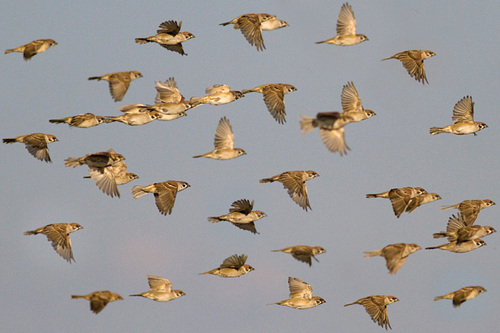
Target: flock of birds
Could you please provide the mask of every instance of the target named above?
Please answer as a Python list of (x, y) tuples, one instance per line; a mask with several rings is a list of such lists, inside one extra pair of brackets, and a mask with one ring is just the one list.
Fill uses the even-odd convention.
[[(184, 99), (173, 77), (163, 82), (155, 82), (156, 95), (154, 104), (133, 104), (122, 106), (119, 110), (124, 114), (117, 116), (100, 116), (89, 113), (49, 120), (52, 124), (65, 123), (72, 127), (87, 128), (111, 122), (120, 122), (130, 126), (140, 126), (156, 120), (169, 121), (185, 116), (187, 111), (204, 104), (221, 105), (234, 102), (250, 92), (262, 93), (267, 110), (280, 125), (286, 123), (285, 95), (297, 89), (289, 84), (264, 84), (252, 89), (232, 91), (229, 86), (217, 84), (206, 89), (206, 96)], [(368, 119), (376, 114), (362, 106), (361, 99), (353, 83), (349, 81), (343, 88), (341, 96), (342, 112), (322, 112), (313, 117), (301, 116), (300, 127), (304, 135), (317, 127), (322, 141), (330, 152), (346, 155), (349, 149), (344, 137), (344, 126)], [(487, 244), (481, 238), (496, 232), (493, 227), (474, 225), (480, 210), (495, 205), (494, 201), (486, 200), (467, 200), (441, 209), (457, 209), (459, 213), (450, 217), (445, 231), (434, 234), (434, 238), (447, 238), (449, 243), (425, 249), (439, 249), (457, 253), (469, 252)], [(117, 187), (139, 178), (136, 174), (127, 172), (124, 156), (110, 149), (76, 158), (70, 157), (65, 160), (66, 168), (87, 165), (90, 179), (94, 180), (99, 190), (112, 197), (121, 197)], [(286, 22), (266, 13), (242, 15), (220, 25), (233, 25), (235, 29), (240, 29), (247, 41), (259, 51), (265, 50), (262, 31), (288, 27)], [(392, 188), (382, 193), (366, 194), (366, 198), (385, 198), (390, 200), (395, 215), (398, 219), (405, 212), (410, 213), (422, 205), (442, 198), (436, 193), (429, 193), (421, 187)], [(470, 96), (465, 96), (453, 106), (453, 125), (430, 128), (430, 134), (449, 133), (458, 135), (473, 134), (488, 126), (484, 123), (474, 121), (474, 103)], [(178, 193), (190, 187), (186, 181), (168, 180), (144, 186), (134, 186), (131, 193), (135, 199), (152, 192), (159, 212), (164, 215), (171, 214)], [(306, 211), (311, 208), (305, 182), (319, 176), (314, 170), (303, 171), (287, 171), (268, 178), (261, 179), (260, 183), (280, 182), (294, 202)], [(212, 223), (226, 221), (239, 228), (257, 234), (255, 222), (267, 216), (263, 211), (253, 210), (254, 200), (242, 199), (233, 202), (228, 214), (207, 218)], [(182, 22), (167, 21), (160, 24), (156, 35), (134, 39), (139, 44), (156, 43), (170, 51), (185, 55), (182, 43), (195, 37), (191, 32), (181, 32)], [(58, 223), (48, 225), (24, 233), (28, 235), (44, 234), (48, 239), (56, 252), (68, 262), (74, 261), (69, 234), (84, 228), (76, 223)], [(234, 135), (229, 119), (222, 117), (215, 131), (214, 150), (194, 157), (228, 160), (247, 154), (243, 148), (234, 148)], [(365, 35), (356, 33), (356, 23), (351, 6), (346, 2), (341, 8), (337, 22), (337, 36), (318, 42), (345, 46), (357, 44), (369, 40)], [(326, 302), (322, 297), (314, 296), (311, 285), (295, 277), (289, 277), (289, 299), (273, 303), (297, 309), (310, 309)], [(416, 244), (396, 243), (378, 250), (365, 252), (365, 257), (383, 256), (390, 274), (397, 274), (410, 254), (422, 249)], [(3, 139), (4, 143), (23, 143), (31, 154), (40, 161), (51, 162), (47, 144), (59, 141), (53, 134), (34, 133)], [(427, 50), (407, 50), (382, 60), (397, 59), (417, 82), (428, 83), (423, 61), (433, 56), (434, 52)], [(373, 321), (382, 327), (390, 328), (386, 306), (399, 300), (396, 296), (371, 295), (345, 305), (361, 304)], [(163, 303), (185, 295), (182, 290), (172, 290), (172, 283), (165, 278), (148, 275), (150, 290), (129, 296), (139, 296)], [(89, 80), (104, 80), (109, 82), (110, 93), (115, 102), (122, 100), (132, 81), (143, 76), (137, 70), (90, 77)], [(236, 254), (225, 259), (220, 266), (204, 273), (227, 278), (240, 277), (255, 269), (246, 263), (248, 256)], [(109, 291), (96, 291), (87, 295), (73, 295), (72, 298), (82, 298), (90, 301), (90, 309), (97, 314), (110, 302), (123, 299), (120, 295)], [(313, 258), (326, 251), (320, 246), (298, 245), (272, 251), (289, 253), (296, 259), (311, 266)], [(53, 39), (40, 39), (4, 52), (22, 52), (26, 61), (58, 44)], [(434, 299), (451, 299), (455, 307), (487, 290), (480, 286), (468, 286)]]

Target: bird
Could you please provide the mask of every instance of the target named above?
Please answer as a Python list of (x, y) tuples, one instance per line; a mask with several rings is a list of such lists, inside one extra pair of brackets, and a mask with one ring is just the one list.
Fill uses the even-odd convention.
[(119, 185), (123, 185), (128, 183), (131, 181), (139, 178), (136, 174), (132, 173), (127, 173), (127, 167), (124, 161), (119, 161), (109, 166), (99, 169), (93, 168), (89, 168), (89, 172), (90, 176), (86, 177), (96, 181), (96, 186), (104, 193), (112, 197), (114, 196), (121, 197), (117, 187)]
[(486, 292), (485, 288), (481, 286), (468, 286), (441, 296), (434, 297), (434, 301), (442, 299), (451, 299), (454, 308), (459, 307), (463, 303), (468, 300), (472, 299), (484, 292)]
[(390, 199), (393, 209), (395, 215), (399, 218), (408, 208), (412, 199), (421, 195), (428, 194), (426, 190), (420, 187), (405, 187), (401, 188), (394, 188), (388, 191), (379, 193), (371, 194), (366, 194), (366, 198), (386, 198)]
[(227, 104), (244, 97), (243, 93), (239, 91), (231, 91), (230, 86), (223, 84), (216, 84), (212, 86), (205, 89), (205, 93), (209, 95), (201, 97), (191, 97), (189, 102), (194, 105), (208, 104), (215, 105), (220, 105)]
[(17, 142), (24, 143), (26, 148), (30, 154), (39, 160), (47, 162), (47, 163), (52, 162), (50, 157), (48, 148), (48, 144), (53, 142), (57, 142), (58, 140), (54, 135), (41, 133), (34, 133), (11, 138), (4, 138), (2, 143), (8, 144)]
[(107, 117), (108, 122), (113, 122), (117, 121), (125, 124), (131, 126), (139, 126), (147, 124), (155, 120), (160, 118), (162, 116), (156, 111), (147, 111), (145, 112), (139, 112), (135, 113), (131, 112), (122, 114), (123, 115), (117, 116)]
[(250, 13), (241, 15), (230, 21), (219, 24), (225, 26), (230, 24), (234, 24), (234, 29), (239, 29), (249, 43), (257, 48), (257, 51), (262, 51), (266, 48), (263, 41), (262, 30), (273, 30), (288, 26), (288, 24), (284, 21), (277, 19), (275, 15), (271, 15), (266, 13)]
[[(171, 77), (164, 82), (160, 81), (155, 81), (155, 88), (157, 92), (155, 99), (155, 105), (149, 107), (152, 109), (159, 112), (171, 115), (180, 114), (185, 114), (185, 112), (199, 105), (186, 100), (178, 88), (177, 83), (173, 77)], [(158, 120), (166, 120), (161, 118)]]
[(106, 122), (105, 120), (106, 118), (102, 116), (97, 116), (91, 113), (87, 113), (78, 115), (71, 116), (59, 119), (50, 119), (49, 122), (57, 124), (62, 123), (67, 123), (70, 127), (87, 128), (96, 126)]
[(451, 252), (458, 253), (466, 253), (481, 247), (487, 245), (482, 239), (471, 239), (473, 240), (464, 241), (459, 243), (455, 242), (452, 242), (440, 245), (439, 246), (429, 247), (425, 248), (428, 250), (433, 249), (439, 249)]
[(118, 300), (124, 300), (119, 294), (111, 292), (106, 290), (107, 291), (96, 291), (86, 295), (71, 295), (71, 299), (84, 299), (90, 301), (90, 309), (93, 313), (97, 314), (104, 309), (105, 306), (110, 302)]
[(80, 224), (74, 223), (56, 223), (44, 226), (34, 230), (24, 232), (24, 235), (31, 235), (44, 234), (50, 242), (55, 251), (63, 258), (71, 264), (71, 260), (75, 261), (72, 250), (71, 241), (69, 234), (73, 232), (77, 231), (84, 228)]
[(106, 150), (108, 151), (87, 154), (83, 157), (75, 158), (70, 157), (65, 160), (65, 166), (74, 168), (78, 166), (86, 165), (90, 168), (94, 168), (101, 169), (112, 165), (115, 163), (125, 160), (122, 154), (117, 153), (112, 149)]
[(202, 157), (209, 158), (217, 160), (226, 160), (233, 159), (246, 154), (245, 150), (238, 148), (234, 148), (234, 134), (231, 125), (229, 121), (226, 117), (220, 119), (215, 133), (214, 144), (215, 149), (210, 152), (200, 155), (193, 156), (193, 158), (197, 158)]
[(191, 186), (186, 182), (182, 181), (168, 180), (169, 181), (160, 182), (145, 186), (134, 186), (132, 189), (133, 198), (136, 199), (148, 193), (153, 193), (155, 198), (155, 202), (159, 212), (163, 215), (171, 214), (175, 201), (177, 193)]
[(338, 16), (336, 30), (337, 34), (335, 37), (322, 41), (316, 42), (316, 44), (324, 43), (345, 46), (358, 44), (368, 40), (367, 36), (362, 34), (356, 34), (356, 22), (352, 8), (348, 3), (344, 3), (342, 6)]
[(410, 77), (414, 77), (417, 82), (422, 82), (423, 85), (428, 82), (425, 71), (424, 60), (436, 55), (433, 51), (427, 50), (409, 50), (400, 52), (388, 58), (382, 59), (382, 61), (392, 59), (396, 59), (402, 61), (403, 67), (407, 70)]
[(478, 122), (474, 121), (474, 103), (471, 96), (465, 96), (459, 101), (455, 105), (453, 111), (453, 115), (452, 119), (454, 122), (454, 124), (443, 127), (431, 127), (429, 131), (431, 135), (434, 135), (442, 133), (448, 133), (458, 135), (464, 135), (471, 134), (477, 135), (476, 132), (488, 127), (484, 122)]
[(285, 94), (287, 94), (297, 90), (293, 85), (287, 84), (277, 83), (279, 84), (264, 84), (259, 86), (252, 89), (246, 89), (242, 90), (242, 93), (245, 94), (252, 92), (262, 93), (264, 101), (268, 110), (274, 118), (279, 124), (284, 124), (286, 121), (285, 116), (286, 118), (285, 103), (284, 98)]
[(300, 125), (303, 135), (308, 133), (316, 127), (319, 127), (320, 138), (330, 152), (338, 152), (341, 156), (345, 155), (350, 148), (345, 142), (344, 126), (351, 122), (353, 118), (345, 114), (337, 112), (321, 112), (317, 114), (315, 118), (306, 116), (299, 115), (301, 120)]
[(223, 262), (219, 267), (203, 273), (198, 274), (200, 275), (209, 274), (219, 276), (225, 278), (230, 278), (239, 277), (248, 273), (254, 270), (252, 266), (244, 264), (247, 259), (247, 255), (243, 254), (239, 256), (235, 254), (230, 257), (226, 258)]
[(426, 193), (417, 196), (409, 200), (407, 208), (406, 207), (405, 212), (411, 213), (412, 212), (417, 208), (424, 204), (432, 202), (438, 200), (442, 199), (441, 198), (438, 194), (434, 193)]
[(178, 290), (172, 290), (172, 283), (168, 279), (157, 276), (148, 275), (148, 282), (151, 290), (137, 294), (133, 294), (128, 296), (139, 296), (147, 298), (155, 301), (162, 302), (167, 302), (178, 298), (185, 295), (184, 291)]
[(160, 29), (157, 30), (157, 35), (148, 37), (140, 38), (135, 39), (136, 43), (143, 44), (151, 42), (157, 43), (168, 50), (176, 52), (182, 55), (188, 55), (184, 51), (182, 43), (195, 37), (192, 33), (188, 32), (180, 32), (182, 22), (181, 20), (178, 24), (177, 21), (170, 20), (162, 23), (159, 26)]
[(47, 50), (58, 43), (52, 39), (38, 39), (40, 40), (35, 40), (27, 44), (17, 47), (13, 49), (9, 49), (5, 50), (5, 54), (14, 52), (18, 52), (23, 53), (23, 57), (25, 61), (31, 60), (36, 54), (41, 53)]
[(288, 278), (289, 290), (289, 299), (274, 303), (268, 304), (271, 305), (275, 304), (289, 307), (300, 310), (312, 308), (327, 302), (324, 299), (318, 296), (312, 296), (313, 292), (311, 285), (297, 278), (290, 277)]
[(441, 208), (442, 210), (449, 209), (458, 209), (460, 212), (464, 221), (467, 226), (472, 226), (477, 218), (479, 211), (483, 209), (497, 204), (488, 198), (483, 200), (465, 200), (455, 205), (445, 206)]
[(386, 329), (388, 328), (392, 329), (389, 320), (387, 310), (387, 305), (399, 301), (397, 297), (393, 296), (377, 295), (368, 296), (351, 303), (345, 304), (344, 307), (356, 304), (362, 305), (370, 316), (373, 322)]
[(230, 222), (235, 226), (241, 229), (249, 231), (255, 234), (258, 233), (255, 226), (254, 222), (262, 218), (267, 216), (265, 213), (259, 210), (253, 211), (254, 199), (250, 204), (250, 201), (246, 199), (240, 199), (232, 203), (232, 208), (230, 208), (229, 213), (225, 215), (213, 217), (209, 217), (208, 221), (213, 223), (217, 223), (222, 221), (226, 221)]
[(311, 258), (314, 258), (318, 263), (319, 261), (315, 256), (326, 252), (324, 248), (320, 246), (315, 246), (315, 247), (304, 245), (298, 245), (296, 246), (288, 247), (276, 250), (272, 250), (272, 252), (280, 252), (289, 253), (297, 260), (306, 263), (311, 267), (312, 266), (312, 262)]
[(368, 109), (364, 109), (362, 105), (361, 99), (352, 81), (344, 85), (342, 90), (341, 97), (342, 113), (347, 116), (351, 118), (348, 122), (358, 122), (369, 118), (377, 114), (373, 111)]
[(458, 213), (457, 216), (453, 215), (449, 218), (446, 232), (434, 233), (433, 236), (435, 238), (440, 238), (447, 237), (450, 243), (456, 242), (458, 243), (484, 237), (491, 234), (497, 232), (494, 228), (490, 226), (468, 225), (462, 214)]
[(379, 250), (371, 251), (364, 252), (365, 258), (370, 257), (376, 256), (380, 256), (384, 257), (386, 261), (386, 265), (388, 269), (390, 274), (394, 274), (398, 272), (405, 262), (409, 255), (421, 249), (417, 244), (396, 243), (398, 244), (390, 244)]
[(110, 73), (100, 76), (89, 77), (88, 80), (104, 80), (109, 82), (110, 93), (115, 102), (121, 101), (125, 95), (130, 85), (131, 81), (143, 77), (141, 73), (137, 71), (129, 71), (127, 72), (118, 72)]
[(319, 174), (311, 170), (306, 171), (287, 171), (269, 178), (265, 178), (258, 181), (261, 183), (271, 183), (275, 181), (282, 183), (284, 188), (287, 189), (288, 194), (292, 199), (292, 200), (306, 211), (311, 208), (308, 197), (307, 190), (306, 181), (307, 181), (316, 177), (319, 177)]
[[(174, 120), (187, 115), (183, 110), (187, 110), (191, 108), (182, 103), (163, 103), (152, 105), (138, 104), (131, 104), (120, 107), (119, 110), (124, 113), (130, 115), (121, 118), (122, 122), (126, 123), (134, 123), (138, 124), (142, 122), (146, 123), (154, 120), (163, 121), (167, 121)], [(108, 117), (107, 122), (114, 122), (113, 117)]]

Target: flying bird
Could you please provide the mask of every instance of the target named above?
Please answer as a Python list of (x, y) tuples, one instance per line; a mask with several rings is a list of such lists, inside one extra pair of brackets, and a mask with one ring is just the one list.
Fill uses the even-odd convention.
[(268, 304), (271, 305), (275, 304), (289, 307), (300, 310), (312, 308), (327, 302), (324, 299), (318, 296), (312, 296), (313, 292), (311, 285), (297, 278), (290, 277), (288, 278), (289, 290), (289, 299), (274, 303)]
[(434, 297), (434, 301), (442, 299), (451, 299), (452, 303), (455, 308), (459, 306), (466, 301), (474, 298), (484, 292), (486, 292), (485, 288), (481, 286), (468, 286), (441, 296)]
[(370, 316), (373, 322), (386, 329), (388, 328), (392, 329), (389, 320), (387, 310), (387, 305), (399, 301), (397, 297), (392, 296), (378, 295), (368, 296), (360, 299), (352, 303), (345, 304), (344, 307), (356, 304), (362, 305)]
[(86, 295), (71, 295), (71, 299), (84, 299), (90, 301), (90, 309), (93, 313), (97, 314), (104, 309), (105, 306), (110, 302), (118, 300), (124, 300), (119, 294), (108, 291), (96, 291)]
[(455, 241), (437, 246), (432, 247), (428, 247), (426, 248), (427, 250), (432, 249), (439, 249), (451, 252), (458, 253), (464, 253), (472, 251), (481, 247), (487, 245), (482, 239), (471, 239), (473, 240), (464, 241), (459, 243)]
[(109, 82), (110, 93), (115, 102), (121, 101), (125, 95), (130, 85), (131, 81), (142, 77), (141, 73), (137, 71), (129, 71), (127, 72), (118, 72), (110, 73), (100, 76), (89, 77), (88, 80), (104, 80)]
[(271, 252), (280, 252), (289, 253), (297, 260), (306, 263), (311, 267), (312, 266), (312, 262), (311, 258), (314, 258), (318, 263), (319, 261), (315, 256), (326, 252), (324, 248), (320, 246), (315, 246), (315, 247), (304, 245), (298, 245), (296, 246), (289, 247), (281, 249), (273, 250)]
[(242, 93), (245, 94), (252, 92), (262, 93), (264, 101), (268, 110), (274, 118), (279, 124), (284, 124), (286, 121), (285, 101), (284, 100), (285, 94), (287, 94), (297, 90), (293, 85), (280, 83), (278, 84), (267, 84), (261, 85), (252, 89), (246, 89), (242, 90)]
[(223, 84), (216, 84), (212, 86), (205, 89), (205, 93), (209, 95), (201, 97), (190, 97), (190, 103), (197, 106), (203, 104), (220, 105), (227, 104), (244, 97), (243, 93), (239, 91), (231, 91), (230, 86)]
[(471, 96), (466, 96), (456, 103), (453, 110), (453, 115), (452, 120), (455, 121), (454, 124), (443, 127), (430, 127), (430, 134), (434, 135), (442, 133), (448, 133), (458, 135), (464, 135), (471, 134), (477, 135), (476, 132), (488, 127), (484, 122), (478, 122), (474, 121), (474, 103)]
[(57, 124), (62, 123), (66, 123), (71, 127), (86, 128), (93, 127), (101, 124), (107, 122), (105, 117), (101, 116), (97, 116), (91, 113), (86, 113), (78, 115), (71, 116), (59, 119), (50, 119), (49, 122)]
[(417, 244), (396, 243), (398, 244), (390, 244), (379, 250), (371, 251), (364, 252), (365, 256), (364, 257), (368, 257), (381, 256), (385, 258), (386, 262), (386, 266), (388, 269), (390, 274), (394, 274), (398, 272), (405, 262), (409, 255), (421, 249)]
[(209, 274), (219, 276), (225, 278), (230, 278), (239, 277), (248, 273), (254, 270), (252, 266), (245, 264), (247, 259), (247, 255), (243, 254), (239, 256), (236, 254), (232, 256), (227, 258), (223, 262), (219, 267), (203, 273), (198, 274), (200, 275)]
[(257, 210), (253, 212), (254, 199), (250, 204), (250, 201), (246, 199), (243, 199), (232, 202), (232, 206), (234, 208), (230, 208), (229, 214), (218, 216), (208, 218), (208, 222), (217, 223), (222, 221), (226, 221), (230, 222), (235, 226), (241, 229), (249, 231), (255, 234), (258, 233), (255, 226), (254, 222), (262, 218), (267, 216), (264, 212)]
[(271, 183), (277, 181), (283, 184), (283, 188), (287, 189), (288, 194), (296, 204), (297, 204), (305, 210), (311, 209), (308, 197), (307, 190), (306, 181), (314, 178), (319, 176), (319, 174), (311, 170), (306, 171), (288, 171), (274, 176), (270, 178), (265, 178), (258, 181), (261, 183)]
[(71, 263), (71, 260), (75, 261), (73, 255), (70, 236), (68, 235), (71, 233), (79, 230), (84, 228), (82, 226), (76, 223), (57, 223), (47, 225), (34, 230), (24, 232), (24, 235), (31, 235), (44, 234), (47, 238), (47, 240), (51, 242), (54, 249), (60, 256), (70, 263)]
[(483, 200), (465, 200), (455, 205), (445, 206), (441, 208), (442, 210), (449, 209), (458, 209), (460, 212), (464, 221), (467, 226), (472, 226), (477, 218), (479, 211), (485, 208), (490, 207), (497, 204), (488, 198)]
[(316, 42), (316, 44), (324, 43), (345, 46), (358, 44), (368, 40), (367, 36), (360, 34), (356, 34), (356, 22), (352, 8), (348, 3), (342, 4), (342, 6), (338, 16), (336, 30), (337, 34), (335, 37), (322, 41)]
[[(426, 190), (420, 187), (405, 187), (401, 188), (394, 188), (388, 191), (372, 194), (366, 194), (366, 198), (386, 198), (390, 199), (393, 209), (395, 215), (399, 218), (404, 212), (408, 210), (411, 203), (412, 205), (412, 210), (416, 209), (417, 202), (412, 203), (412, 200), (421, 195), (427, 194)], [(419, 200), (421, 205), (422, 200)]]
[(148, 37), (135, 39), (136, 43), (143, 44), (151, 42), (157, 43), (168, 50), (176, 52), (182, 55), (187, 55), (184, 51), (182, 44), (184, 42), (195, 37), (192, 33), (188, 32), (180, 32), (182, 22), (181, 20), (178, 24), (177, 21), (169, 20), (171, 21), (166, 21), (160, 24), (156, 35)]
[[(151, 109), (168, 115), (185, 114), (185, 112), (199, 105), (186, 100), (178, 88), (177, 83), (173, 77), (171, 77), (164, 82), (158, 81), (155, 82), (155, 88), (157, 92), (155, 99), (155, 105), (150, 106)], [(161, 120), (166, 120), (164, 119), (158, 119)]]
[(139, 296), (160, 302), (167, 302), (175, 299), (185, 295), (184, 291), (178, 290), (172, 290), (172, 283), (168, 279), (156, 276), (148, 275), (148, 282), (151, 290), (137, 294), (133, 294), (128, 296)]
[(17, 47), (13, 49), (9, 49), (5, 50), (5, 54), (14, 52), (18, 52), (23, 53), (23, 57), (25, 61), (31, 60), (31, 58), (37, 54), (45, 51), (51, 47), (58, 44), (52, 39), (38, 39), (40, 40), (35, 40), (27, 44)]
[(425, 71), (424, 60), (436, 55), (435, 53), (429, 50), (408, 50), (396, 54), (388, 58), (382, 59), (382, 61), (392, 59), (396, 59), (401, 61), (405, 69), (407, 70), (410, 77), (414, 77), (417, 82), (422, 82), (422, 84), (428, 83)]
[(4, 138), (2, 143), (8, 144), (17, 142), (24, 143), (26, 148), (30, 154), (39, 160), (47, 162), (52, 162), (49, 153), (47, 144), (58, 141), (58, 140), (54, 135), (41, 133), (34, 133), (32, 134), (24, 135), (13, 138)]
[(224, 117), (219, 120), (215, 135), (214, 144), (215, 149), (210, 152), (200, 155), (193, 156), (193, 158), (197, 158), (202, 157), (214, 159), (219, 160), (227, 160), (235, 158), (246, 154), (245, 150), (238, 148), (234, 148), (234, 134), (229, 120)]
[(89, 168), (89, 172), (90, 176), (83, 177), (85, 178), (90, 178), (96, 182), (96, 186), (104, 193), (112, 197), (114, 196), (121, 197), (117, 187), (119, 185), (123, 185), (128, 183), (131, 181), (139, 178), (136, 174), (132, 173), (127, 173), (127, 167), (124, 161), (120, 161), (108, 166), (101, 169), (95, 168)]
[(435, 238), (440, 238), (447, 237), (449, 242), (451, 243), (455, 242), (459, 243), (479, 238), (481, 238), (496, 232), (494, 228), (490, 226), (469, 225), (462, 214), (458, 213), (457, 216), (453, 215), (449, 218), (446, 232), (434, 233), (433, 236)]
[(377, 114), (371, 110), (363, 108), (362, 104), (361, 99), (353, 83), (354, 82), (349, 82), (343, 86), (341, 97), (341, 102), (343, 114), (351, 118), (348, 122), (358, 122), (369, 118)]
[(246, 39), (252, 46), (256, 46), (257, 51), (262, 51), (266, 48), (264, 44), (262, 33), (263, 30), (273, 30), (289, 26), (288, 23), (282, 20), (277, 19), (275, 15), (271, 15), (266, 13), (250, 13), (246, 14), (243, 14), (232, 20), (219, 25), (225, 26), (230, 24), (234, 24), (234, 29), (240, 29)]
[(139, 126), (147, 124), (162, 117), (158, 111), (146, 111), (144, 112), (136, 112), (138, 113), (130, 112), (126, 112), (119, 116), (115, 116), (107, 117), (107, 122), (115, 122), (115, 121), (123, 123), (130, 126)]
[(175, 201), (177, 193), (191, 186), (187, 182), (181, 181), (168, 180), (168, 181), (156, 183), (150, 185), (144, 186), (134, 186), (132, 189), (133, 198), (136, 199), (148, 193), (153, 193), (155, 198), (155, 202), (159, 212), (163, 215), (171, 214)]

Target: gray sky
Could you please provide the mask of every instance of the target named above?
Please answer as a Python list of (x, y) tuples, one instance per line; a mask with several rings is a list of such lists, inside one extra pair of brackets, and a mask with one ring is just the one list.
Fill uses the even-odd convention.
[[(333, 36), (341, 1), (189, 1), (109, 2), (10, 1), (2, 6), (0, 24), (3, 51), (39, 38), (52, 38), (60, 44), (26, 62), (18, 52), (0, 57), (3, 110), (0, 123), (1, 138), (39, 132), (56, 135), (60, 141), (49, 145), (52, 165), (34, 159), (21, 144), (1, 146), (0, 168), (3, 192), (1, 245), (0, 320), (4, 331), (30, 332), (37, 331), (105, 332), (132, 331), (212, 332), (303, 331), (380, 332), (361, 306), (343, 308), (343, 304), (371, 294), (396, 295), (400, 301), (389, 306), (389, 316), (394, 332), (494, 331), (500, 325), (497, 306), (500, 279), (498, 234), (485, 239), (489, 246), (465, 254), (420, 250), (411, 256), (397, 275), (388, 275), (383, 258), (363, 258), (363, 251), (378, 249), (395, 242), (418, 243), (422, 248), (442, 244), (431, 235), (444, 230), (451, 211), (438, 208), (468, 199), (491, 199), (500, 204), (498, 169), (499, 164), (498, 67), (498, 3), (469, 1), (352, 1), (358, 32), (367, 35), (370, 41), (348, 47), (313, 43)], [(206, 87), (219, 83), (240, 91), (266, 83), (292, 83), (298, 90), (286, 96), (287, 123), (281, 126), (270, 116), (259, 94), (250, 94), (231, 104), (220, 106), (205, 105), (188, 112), (188, 116), (172, 122), (154, 122), (137, 128), (116, 123), (85, 129), (52, 124), (47, 120), (90, 112), (100, 115), (119, 115), (118, 107), (133, 103), (154, 103), (154, 82), (174, 76), (185, 97), (202, 96)], [(297, 115), (314, 116), (317, 112), (339, 110), (342, 85), (353, 80), (366, 108), (374, 110), (378, 116), (346, 127), (346, 141), (352, 150), (344, 157), (328, 152), (316, 131), (301, 136)], [(84, 180), (87, 168), (65, 168), (63, 160), (112, 148), (125, 156), (128, 169), (141, 178), (119, 188), (123, 198), (110, 198), (99, 191), (93, 181)], [(238, 30), (218, 25), (243, 13), (273, 13), (291, 26), (263, 34), (267, 51), (257, 52)], [(420, 186), (444, 198), (396, 219), (387, 199), (366, 199), (364, 195), (404, 186)], [(478, 136), (428, 135), (429, 127), (450, 125), (453, 105), (467, 94), (474, 98), (476, 120), (489, 124)], [(314, 170), (321, 175), (307, 183), (312, 210), (306, 213), (290, 199), (280, 184), (259, 184), (259, 179), (290, 170)], [(85, 228), (71, 235), (76, 263), (68, 264), (54, 252), (44, 235), (25, 237), (22, 233), (50, 223), (77, 222)], [(165, 218), (157, 211), (152, 194), (133, 200), (131, 187), (169, 180), (186, 180), (192, 187), (178, 194), (173, 213)], [(138, 45), (133, 38), (153, 35), (160, 23), (167, 20), (183, 20), (182, 29), (197, 36), (183, 45), (188, 55), (183, 57), (154, 44)], [(244, 198), (255, 201), (255, 208), (269, 215), (256, 223), (258, 236), (224, 223), (210, 224), (206, 217), (225, 214), (233, 201)], [(223, 115), (230, 119), (235, 135), (235, 146), (245, 149), (248, 155), (225, 162), (190, 157), (211, 150), (216, 126)], [(288, 298), (288, 275), (307, 281), (327, 303), (306, 312), (267, 304)], [(398, 60), (379, 60), (408, 49), (429, 49), (438, 55), (425, 61), (429, 84), (424, 86), (410, 78)], [(187, 295), (166, 304), (127, 295), (148, 290), (146, 274), (164, 276)], [(107, 82), (87, 81), (87, 77), (128, 70), (138, 70), (145, 76), (133, 82), (123, 101), (115, 104), (109, 95)], [(226, 257), (244, 252), (255, 271), (234, 280), (198, 274), (218, 266)], [(327, 251), (310, 267), (272, 249), (301, 244), (323, 246)], [(110, 304), (97, 316), (90, 312), (88, 301), (70, 299), (70, 294), (85, 294), (98, 290), (112, 290), (125, 298)], [(489, 292), (454, 309), (449, 300), (434, 302), (433, 298), (469, 285), (483, 285)], [(499, 205), (482, 211), (476, 224), (498, 227)]]

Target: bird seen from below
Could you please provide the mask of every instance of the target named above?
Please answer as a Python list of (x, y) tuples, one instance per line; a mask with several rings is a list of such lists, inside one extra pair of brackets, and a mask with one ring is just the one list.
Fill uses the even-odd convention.
[(231, 125), (229, 121), (226, 117), (220, 119), (215, 133), (214, 144), (215, 149), (210, 152), (200, 155), (193, 156), (193, 158), (197, 158), (202, 157), (209, 158), (217, 160), (227, 160), (232, 159), (246, 154), (245, 150), (238, 148), (234, 148), (234, 134)]
[(355, 45), (368, 40), (367, 36), (360, 34), (356, 34), (356, 22), (352, 8), (348, 3), (344, 3), (342, 6), (338, 16), (336, 30), (337, 34), (335, 37), (322, 41), (316, 42), (316, 44), (326, 43), (344, 46)]
[(324, 299), (318, 296), (312, 296), (313, 292), (311, 285), (297, 278), (291, 277), (288, 278), (289, 290), (289, 299), (274, 303), (268, 305), (273, 305), (275, 304), (289, 307), (300, 310), (312, 308), (327, 302)]
[(138, 296), (150, 299), (159, 302), (167, 302), (178, 298), (185, 295), (184, 291), (178, 290), (172, 290), (172, 283), (168, 279), (157, 276), (148, 275), (148, 283), (151, 290), (137, 294), (133, 294), (128, 296)]

